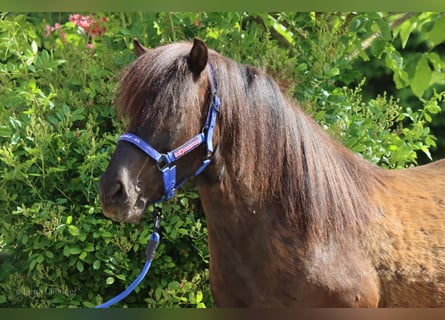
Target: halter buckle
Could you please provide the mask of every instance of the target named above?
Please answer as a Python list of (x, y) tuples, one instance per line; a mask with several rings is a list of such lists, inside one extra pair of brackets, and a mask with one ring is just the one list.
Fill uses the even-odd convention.
[(152, 213), (153, 225), (153, 232), (159, 232), (161, 220), (163, 216), (162, 213), (162, 208), (157, 205), (155, 205)]
[(156, 162), (157, 169), (162, 173), (165, 169), (167, 167), (171, 164), (168, 160), (165, 154), (162, 154), (161, 158)]

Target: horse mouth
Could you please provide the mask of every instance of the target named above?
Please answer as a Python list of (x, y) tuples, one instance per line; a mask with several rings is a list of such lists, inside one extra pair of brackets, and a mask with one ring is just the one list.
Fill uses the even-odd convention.
[(103, 215), (109, 218), (115, 222), (124, 223), (138, 223), (140, 222), (149, 203), (145, 198), (139, 197), (133, 206), (129, 205), (121, 206), (118, 208), (114, 208), (110, 207), (106, 208), (103, 207)]
[(148, 201), (140, 196), (137, 200), (132, 209), (132, 210), (127, 212), (125, 222), (135, 223), (140, 222), (146, 210), (149, 203)]
[(104, 216), (105, 216), (115, 222), (122, 223), (139, 223), (142, 218), (143, 214), (135, 213), (128, 211), (124, 214), (114, 213), (116, 212), (103, 211)]

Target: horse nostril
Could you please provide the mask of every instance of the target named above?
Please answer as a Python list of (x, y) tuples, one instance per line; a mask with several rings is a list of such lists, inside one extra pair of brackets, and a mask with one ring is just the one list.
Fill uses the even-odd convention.
[(118, 181), (112, 186), (110, 192), (112, 203), (118, 203), (124, 200), (124, 188), (121, 182)]

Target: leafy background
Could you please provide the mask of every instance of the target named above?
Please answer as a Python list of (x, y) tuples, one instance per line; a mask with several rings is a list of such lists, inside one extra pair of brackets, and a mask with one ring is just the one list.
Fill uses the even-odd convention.
[[(0, 307), (92, 307), (116, 295), (132, 282), (143, 266), (145, 248), (151, 229), (150, 215), (139, 225), (115, 224), (102, 216), (97, 193), (99, 177), (106, 167), (118, 136), (125, 130), (125, 119), (117, 118), (113, 103), (115, 86), (120, 71), (133, 60), (132, 39), (137, 36), (147, 48), (200, 36), (212, 48), (237, 61), (257, 66), (275, 77), (288, 95), (292, 97), (327, 130), (351, 149), (380, 166), (395, 169), (425, 163), (444, 156), (444, 116), (440, 113), (444, 95), (444, 69), (445, 15), (440, 13), (294, 13), (192, 12), (124, 13), (95, 12), (91, 13), (0, 13)], [(195, 188), (189, 183), (165, 208), (161, 232), (162, 240), (148, 277), (119, 307), (213, 307), (213, 302), (208, 285), (208, 254), (206, 221)]]

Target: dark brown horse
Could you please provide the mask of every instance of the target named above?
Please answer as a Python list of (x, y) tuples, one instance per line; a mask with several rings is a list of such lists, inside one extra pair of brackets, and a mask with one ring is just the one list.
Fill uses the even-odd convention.
[[(214, 147), (210, 157), (211, 163), (196, 179), (208, 226), (210, 257), (210, 286), (217, 306), (332, 306), (387, 307), (391, 306), (426, 307), (445, 305), (445, 161), (438, 161), (428, 165), (404, 170), (384, 170), (362, 159), (332, 139), (296, 105), (286, 98), (272, 79), (254, 67), (238, 64), (208, 48), (202, 41), (195, 39), (194, 43), (176, 43), (147, 50), (135, 41), (137, 58), (124, 72), (120, 81), (117, 101), (120, 111), (130, 118), (129, 132), (140, 137), (162, 154), (183, 144), (201, 131), (212, 103), (212, 93), (216, 87), (221, 103), (212, 140)], [(162, 197), (164, 188), (158, 163), (133, 144), (120, 140), (108, 167), (101, 179), (100, 196), (104, 214), (116, 221), (134, 222), (139, 220), (149, 204)], [(176, 161), (177, 181), (194, 174), (208, 151), (203, 144)]]

